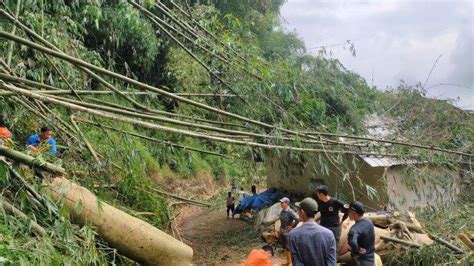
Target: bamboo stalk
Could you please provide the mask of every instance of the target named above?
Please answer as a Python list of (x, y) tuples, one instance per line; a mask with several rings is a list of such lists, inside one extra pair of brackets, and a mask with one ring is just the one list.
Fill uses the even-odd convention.
[[(156, 110), (151, 110), (152, 113), (163, 114), (169, 116), (181, 117), (187, 119), (195, 120), (213, 124), (231, 126), (245, 128), (249, 128), (249, 127), (242, 125), (231, 123), (222, 122), (205, 119), (189, 116), (182, 115), (164, 111)], [(71, 94), (72, 92), (68, 90), (56, 90), (52, 91), (40, 90), (33, 90), (32, 92), (43, 94), (52, 95), (56, 95)], [(107, 102), (92, 98), (90, 100), (119, 108), (122, 110), (127, 110), (131, 112), (138, 113), (137, 110), (133, 109)], [(109, 91), (78, 91), (74, 91), (78, 94), (109, 94), (114, 93)], [(0, 96), (14, 96), (15, 93), (8, 91), (0, 91)], [(143, 95), (150, 95), (146, 92), (131, 92), (132, 94)], [(2, 73), (0, 77), (1, 78)]]
[[(40, 102), (35, 102), (35, 103), (40, 110), (45, 109), (55, 117), (63, 126), (59, 125), (57, 125), (58, 129), (59, 129), (61, 134), (65, 134), (69, 138), (73, 139), (76, 137), (69, 133), (69, 131), (62, 127), (64, 126), (68, 128), (70, 128), (70, 126), (48, 108), (45, 105), (41, 106)], [(47, 123), (49, 123), (49, 119), (43, 114), (26, 103), (30, 101), (26, 98), (22, 99), (23, 98), (15, 97), (14, 100), (15, 101), (22, 105), (35, 115), (40, 117), (41, 118)], [(0, 78), (5, 75), (13, 78), (17, 78), (6, 62), (5, 62), (0, 57), (0, 63), (4, 68), (4, 70), (5, 74), (0, 73)], [(11, 73), (11, 75), (10, 75), (6, 73)]]
[(64, 60), (78, 66), (84, 67), (89, 69), (134, 85), (143, 89), (157, 93), (185, 103), (187, 103), (203, 109), (225, 115), (247, 122), (259, 125), (273, 128), (274, 127), (264, 123), (243, 117), (239, 115), (231, 113), (197, 102), (176, 95), (165, 90), (154, 87), (129, 78), (119, 74), (91, 64), (81, 60), (59, 52), (55, 51), (22, 38), (0, 30), (0, 37), (2, 38), (9, 39), (34, 49)]
[(36, 50), (43, 52), (62, 59), (78, 66), (84, 67), (123, 81), (136, 86), (142, 89), (158, 93), (181, 102), (182, 102), (216, 113), (266, 128), (275, 129), (298, 136), (302, 136), (308, 138), (316, 139), (315, 137), (290, 130), (276, 127), (266, 123), (245, 117), (213, 107), (179, 96), (169, 92), (129, 78), (119, 74), (91, 64), (84, 61), (59, 52), (55, 51), (22, 38), (0, 30), (0, 38), (10, 39)]
[[(13, 54), (14, 42), (10, 42), (8, 52), (7, 60), (7, 64), (10, 65)], [(21, 0), (17, 0), (16, 10), (15, 14), (15, 18), (16, 18), (20, 15), (19, 14), (21, 7), (22, 2)], [(12, 34), (15, 34), (16, 30), (16, 25), (13, 25)]]
[(48, 57), (49, 56), (44, 56), (49, 63), (58, 74), (59, 74), (61, 78), (66, 84), (70, 90), (73, 94), (75, 96), (80, 100), (82, 101), (81, 97), (79, 96), (74, 88), (70, 83), (63, 73), (57, 67)]
[[(46, 46), (59, 53), (66, 54), (52, 44), (47, 41), (41, 36), (36, 33), (23, 24), (17, 19), (11, 16), (9, 13), (2, 9), (0, 9), (0, 12), (16, 25), (21, 28), (31, 37), (37, 40)], [(107, 88), (122, 96), (125, 99), (130, 102), (135, 106), (140, 109), (145, 110), (150, 110), (147, 107), (142, 105), (123, 93), (112, 85), (90, 70), (83, 67), (79, 67), (81, 70), (98, 81)]]
[(51, 95), (50, 97), (60, 100), (83, 106), (90, 108), (96, 109), (118, 114), (130, 116), (138, 118), (142, 118), (164, 122), (188, 127), (192, 127), (224, 133), (234, 134), (239, 135), (246, 135), (258, 137), (263, 137), (267, 135), (233, 130), (199, 124), (169, 118), (162, 116), (150, 115), (116, 108), (84, 102), (82, 102), (66, 98), (59, 98), (61, 97)]
[(149, 188), (153, 191), (157, 193), (165, 195), (173, 198), (178, 199), (185, 202), (191, 203), (208, 207), (211, 207), (211, 204), (206, 203), (201, 201), (194, 200), (178, 196), (178, 195), (153, 188)]
[[(14, 98), (14, 101), (25, 107), (27, 109), (32, 113), (44, 120), (47, 124), (48, 123), (51, 121), (45, 115), (40, 112), (36, 110), (32, 107), (28, 105), (25, 101), (19, 98)], [(62, 126), (58, 124), (56, 127), (59, 131), (60, 134), (63, 134), (72, 139), (76, 138), (67, 130)]]
[(44, 203), (44, 199), (28, 182), (15, 170), (9, 165), (4, 162), (7, 166), (8, 165), (9, 170), (12, 175), (21, 185), (25, 187), (28, 192), (38, 201), (42, 203)]
[[(51, 95), (70, 95), (74, 93), (69, 90), (65, 90), (61, 89), (41, 83), (37, 83), (30, 80), (31, 83), (25, 85), (31, 85), (35, 83), (40, 85), (46, 89), (52, 89), (50, 90), (31, 90), (37, 93), (41, 93)], [(223, 94), (217, 94), (195, 93), (175, 93), (176, 95), (186, 97), (235, 97), (235, 95)], [(112, 91), (81, 90), (75, 90), (77, 94), (82, 95), (111, 95), (116, 93)], [(147, 96), (156, 95), (156, 93), (147, 92), (139, 91), (127, 91), (122, 93), (128, 95)], [(8, 75), (0, 74), (0, 78), (4, 80), (13, 81), (17, 84), (21, 84), (21, 83), (10, 78), (3, 78)], [(0, 96), (12, 96), (15, 94), (7, 91), (0, 91)], [(29, 81), (29, 80), (18, 78), (17, 80)]]
[(208, 71), (209, 74), (215, 78), (241, 100), (246, 103), (245, 99), (243, 98), (237, 93), (223, 80), (207, 65), (201, 60), (191, 51), (183, 44), (177, 39), (157, 21), (156, 16), (141, 6), (134, 2), (130, 0), (128, 0), (129, 3), (139, 10), (149, 19), (157, 26), (170, 38), (179, 46), (189, 55), (204, 68)]
[(101, 166), (102, 164), (100, 160), (97, 155), (97, 154), (88, 140), (82, 132), (77, 124), (75, 120), (75, 116), (71, 114), (70, 119), (70, 120), (72, 124), (76, 130), (79, 135), (83, 140), (86, 145), (87, 148), (98, 165)]
[[(64, 128), (62, 129), (65, 134), (69, 136), (70, 136), (71, 139), (76, 139), (76, 137), (69, 132), (69, 131), (73, 132), (74, 130), (72, 126), (62, 119), (60, 115), (57, 114), (52, 110), (46, 106), (43, 102), (39, 101), (38, 100), (37, 105), (42, 107), (43, 108), (56, 119), (60, 122), (58, 123), (61, 124)], [(56, 126), (58, 126), (57, 124)], [(60, 126), (59, 128), (61, 128)]]
[(468, 238), (469, 239), (474, 242), (474, 236), (472, 232), (468, 230), (464, 230), (464, 233)]
[(233, 53), (240, 59), (245, 63), (247, 64), (250, 62), (245, 58), (241, 55), (241, 54), (231, 47), (227, 45), (218, 38), (212, 33), (199, 23), (199, 22), (192, 18), (192, 16), (181, 8), (181, 7), (174, 3), (174, 1), (170, 1), (170, 3), (184, 14), (196, 25), (218, 43), (220, 44), (227, 49), (228, 49)]
[[(247, 102), (231, 88), (230, 85), (223, 80), (216, 74), (210, 69), (210, 67), (203, 62), (183, 44), (177, 39), (168, 31), (162, 26), (165, 25), (174, 29), (174, 28), (169, 25), (158, 17), (149, 11), (132, 0), (128, 0), (128, 2), (138, 9), (143, 12), (146, 17), (148, 18), (164, 32), (169, 37), (190, 55), (194, 59), (202, 66), (215, 78), (228, 89), (235, 94), (245, 103)], [(260, 95), (260, 96), (274, 105), (284, 111), (285, 109), (280, 106), (273, 101), (264, 94), (261, 93), (257, 90), (254, 91)], [(196, 41), (188, 40), (194, 45), (198, 45)], [(253, 73), (244, 68), (245, 71), (253, 75)], [(206, 48), (200, 47), (202, 49), (207, 50)], [(209, 52), (213, 54), (210, 50)]]
[[(226, 54), (223, 51), (221, 52), (210, 44), (209, 40), (206, 41), (204, 46), (199, 43), (201, 39), (207, 38), (204, 36), (198, 36), (198, 33), (186, 22), (177, 18), (166, 5), (158, 1), (155, 5), (162, 13), (173, 21), (177, 25), (186, 32), (196, 39), (193, 40), (164, 21), (163, 20), (159, 21), (165, 25), (184, 38), (193, 45), (197, 45), (200, 49), (228, 65), (232, 67), (236, 67), (255, 78), (259, 80), (263, 80), (263, 78), (249, 70), (246, 66), (246, 62), (244, 66), (241, 62), (236, 63)], [(219, 51), (219, 53), (212, 51), (214, 50)], [(158, 20), (159, 18), (155, 17)]]
[[(161, 116), (151, 115), (140, 113), (133, 111), (126, 110), (120, 106), (117, 106), (117, 108), (83, 102), (65, 98), (61, 98), (57, 96), (50, 96), (56, 99), (91, 108), (110, 112), (112, 113), (130, 116), (138, 118), (142, 118), (159, 121), (192, 128), (199, 128), (204, 130), (217, 132), (231, 134), (231, 135), (246, 136), (258, 138), (272, 139), (288, 141), (296, 141), (296, 139), (285, 137), (268, 135), (256, 133), (235, 130), (231, 130), (219, 127), (210, 126), (173, 119)], [(321, 145), (321, 141), (304, 140), (300, 140), (300, 142)], [(346, 145), (343, 143), (336, 143), (342, 145)], [(122, 109), (117, 109), (120, 107)]]
[[(185, 122), (177, 120), (170, 119), (162, 117), (152, 116), (144, 114), (122, 110), (114, 108), (109, 108), (109, 107), (91, 104), (70, 99), (55, 97), (60, 100), (74, 103), (80, 105), (101, 110), (137, 117), (173, 123), (179, 124), (181, 125), (194, 127), (226, 133), (233, 134), (248, 136), (267, 138), (275, 139), (279, 139), (280, 137), (247, 132), (230, 130), (202, 125)], [(312, 141), (302, 141), (302, 142), (317, 144), (320, 142)], [(282, 138), (285, 140), (293, 141), (292, 139), (286, 138)]]
[(100, 125), (96, 123), (87, 120), (81, 119), (78, 120), (78, 122), (85, 123), (93, 126), (102, 128), (116, 131), (120, 133), (133, 136), (151, 141), (157, 142), (161, 144), (170, 146), (180, 148), (187, 150), (193, 151), (206, 154), (218, 156), (226, 158), (230, 158), (232, 157), (226, 155), (214, 152), (195, 148), (166, 141), (155, 138), (150, 137), (132, 132), (118, 129), (116, 128), (104, 125)]
[(0, 196), (0, 202), (3, 207), (6, 211), (12, 215), (22, 219), (22, 220), (29, 221), (33, 230), (38, 236), (42, 236), (46, 235), (46, 230), (41, 226), (39, 224), (32, 220), (24, 213), (12, 205), (7, 199), (2, 196)]
[(30, 185), (12, 166), (8, 165), (9, 170), (12, 175), (21, 185), (25, 187), (28, 192), (32, 195), (34, 199), (49, 210), (55, 217), (59, 217), (58, 214), (55, 209), (50, 209), (48, 204), (47, 203), (47, 199), (45, 198)]
[[(225, 129), (224, 128), (205, 125), (178, 120), (161, 116), (151, 115), (144, 114), (106, 106), (93, 104), (55, 96), (50, 96), (59, 100), (64, 101), (94, 109), (101, 110), (117, 114), (125, 115), (138, 118), (143, 118), (158, 121), (189, 127), (194, 128), (198, 128), (206, 130), (211, 131), (230, 134), (235, 135), (255, 137), (260, 138), (275, 139), (279, 139), (293, 141), (295, 140), (285, 137), (281, 137), (268, 135), (242, 131)], [(316, 144), (319, 144), (319, 141), (300, 140), (302, 141), (300, 142)]]
[[(243, 125), (218, 121), (210, 120), (197, 117), (184, 115), (170, 112), (158, 110), (154, 110), (150, 113), (146, 113), (140, 112), (140, 113), (145, 115), (156, 114), (162, 114), (167, 116), (183, 118), (184, 119), (199, 121), (211, 124), (214, 124), (224, 126), (230, 126), (243, 128), (252, 129), (250, 127)], [(94, 102), (129, 111), (133, 112), (138, 113), (137, 110), (112, 103), (93, 98), (87, 98)]]
[[(178, 19), (168, 11), (166, 5), (165, 5), (158, 1), (155, 5), (162, 13), (173, 21), (177, 25), (186, 32), (192, 35), (195, 39), (193, 40), (189, 37), (164, 21), (155, 15), (154, 18), (161, 23), (179, 35), (192, 44), (198, 46), (202, 50), (206, 52), (212, 56), (227, 64), (232, 65), (236, 65), (228, 59), (214, 52), (209, 50), (207, 47), (210, 47), (210, 44), (205, 47), (198, 42), (200, 38), (190, 27), (186, 22), (181, 21)], [(239, 64), (238, 67), (242, 67)]]
[(429, 232), (428, 236), (435, 241), (441, 244), (458, 253), (464, 253), (464, 251), (460, 248), (439, 237), (430, 233)]
[(18, 151), (9, 149), (3, 146), (0, 146), (0, 155), (2, 155), (11, 159), (27, 165), (33, 168), (36, 168), (44, 171), (48, 171), (57, 174), (61, 174), (61, 175), (65, 174), (65, 170), (61, 167), (47, 162), (41, 161), (38, 160), (38, 159)]
[[(32, 90), (33, 92), (38, 93), (50, 95), (68, 95), (73, 93), (69, 90), (63, 90), (59, 88), (45, 84), (9, 75), (0, 73), (0, 79), (22, 83), (40, 88), (45, 88), (50, 90)], [(149, 113), (161, 114), (195, 120), (214, 124), (232, 126), (244, 128), (249, 128), (248, 126), (232, 123), (223, 122), (210, 120), (191, 116), (187, 116), (169, 112), (158, 110), (150, 110)], [(75, 90), (77, 94), (82, 95), (110, 95), (115, 93), (112, 91), (104, 91), (82, 90)], [(156, 94), (149, 92), (131, 91), (129, 92), (123, 92), (124, 94), (139, 95), (151, 95)], [(98, 102), (102, 104), (106, 104), (112, 106), (123, 109), (127, 107), (120, 106), (107, 102), (102, 101), (94, 98), (90, 98), (90, 100)], [(180, 93), (175, 94), (181, 96), (187, 96), (212, 95), (214, 94), (202, 94)], [(0, 96), (14, 96), (15, 93), (8, 91), (0, 91)], [(129, 111), (137, 112), (137, 110), (129, 109)], [(224, 95), (224, 97), (230, 96), (234, 95)]]
[(88, 113), (94, 115), (113, 120), (128, 123), (139, 127), (162, 131), (170, 133), (183, 135), (186, 136), (231, 144), (255, 147), (267, 149), (278, 149), (302, 152), (330, 153), (353, 154), (360, 155), (358, 154), (372, 155), (399, 156), (395, 154), (383, 154), (371, 152), (361, 152), (345, 150), (331, 150), (308, 148), (302, 148), (286, 146), (271, 145), (253, 142), (248, 142), (232, 139), (223, 138), (219, 137), (215, 137), (186, 130), (178, 129), (142, 121), (126, 117), (103, 111), (98, 111), (85, 107), (61, 101), (53, 98), (38, 94), (7, 84), (0, 80), (0, 88), (2, 88), (13, 91), (28, 97), (55, 104), (61, 105), (69, 109)]
[(420, 248), (423, 247), (419, 244), (412, 242), (400, 239), (387, 236), (380, 236), (381, 239), (385, 241), (388, 241), (400, 244), (402, 244), (406, 245), (410, 247)]
[(432, 146), (420, 145), (421, 144), (408, 143), (396, 141), (387, 140), (375, 138), (366, 137), (350, 135), (342, 134), (331, 133), (321, 132), (301, 132), (302, 134), (317, 135), (325, 136), (340, 137), (356, 139), (386, 143), (405, 146), (420, 148), (425, 149), (432, 150), (461, 155), (472, 157), (474, 156), (474, 154), (470, 154), (441, 148)]

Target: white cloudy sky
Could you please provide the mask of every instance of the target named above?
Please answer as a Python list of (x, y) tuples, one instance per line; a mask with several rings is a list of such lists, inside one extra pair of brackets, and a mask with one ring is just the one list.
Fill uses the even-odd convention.
[[(441, 56), (425, 88), (430, 97), (460, 99), (455, 105), (467, 109), (474, 109), (474, 0), (287, 0), (281, 11), (281, 15), (285, 21), (284, 27), (288, 30), (295, 31), (303, 38), (307, 48), (329, 45), (351, 40), (355, 45), (357, 56), (353, 57), (349, 52), (340, 47), (331, 48), (335, 55), (347, 68), (361, 74), (370, 85), (373, 79), (373, 84), (382, 89), (388, 86), (396, 86), (402, 80), (413, 86), (418, 82), (424, 83), (436, 59)], [(463, 86), (443, 85), (437, 84), (459, 84)]]

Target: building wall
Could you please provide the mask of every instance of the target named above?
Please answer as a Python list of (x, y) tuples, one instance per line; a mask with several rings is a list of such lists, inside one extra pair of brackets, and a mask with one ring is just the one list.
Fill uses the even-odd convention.
[[(309, 154), (304, 157), (293, 157), (288, 153), (282, 153), (278, 154), (269, 152), (266, 159), (267, 177), (267, 186), (277, 188), (286, 192), (290, 195), (301, 197), (310, 196), (314, 191), (316, 186), (320, 184), (327, 184), (331, 194), (348, 202), (352, 200), (354, 195), (357, 200), (361, 201), (371, 210), (380, 210), (387, 206), (391, 209), (404, 210), (414, 207), (424, 207), (430, 205), (437, 205), (453, 201), (459, 192), (460, 184), (460, 178), (456, 171), (450, 171), (443, 168), (426, 165), (421, 165), (409, 173), (407, 169), (412, 169), (413, 167), (404, 166), (380, 167), (372, 167), (357, 157), (346, 155), (338, 163), (323, 154)], [(432, 177), (439, 177), (451, 184), (444, 186), (432, 181)], [(378, 191), (375, 197), (371, 196), (370, 189), (367, 185)], [(320, 160), (329, 166), (327, 172), (320, 165)], [(344, 181), (344, 176), (341, 172), (348, 172), (349, 176)]]
[[(359, 159), (353, 156), (346, 156), (340, 157), (342, 163), (338, 163), (334, 160), (322, 154), (312, 154), (303, 158), (293, 158), (287, 153), (283, 153), (279, 155), (272, 153), (268, 153), (266, 161), (267, 175), (267, 186), (277, 188), (288, 192), (288, 194), (300, 197), (310, 196), (319, 184), (324, 184), (328, 185), (331, 195), (335, 195), (339, 198), (348, 202), (352, 200), (355, 193), (355, 198), (362, 201), (370, 208), (380, 210), (387, 204), (385, 179), (383, 178), (384, 172), (384, 168), (372, 168)], [(378, 194), (374, 199), (369, 196), (368, 189), (365, 184), (369, 185), (377, 190)], [(320, 160), (328, 166), (326, 171), (320, 166)], [(345, 172), (349, 172), (349, 177), (344, 178)], [(360, 180), (364, 180), (362, 185)]]
[[(400, 165), (391, 167), (386, 177), (387, 183), (387, 195), (389, 199), (389, 206), (394, 209), (401, 210), (408, 210), (412, 208), (420, 208), (428, 206), (433, 206), (433, 207), (449, 205), (455, 200), (460, 191), (461, 183), (460, 177), (458, 171), (427, 165), (422, 165), (418, 168), (409, 170), (405, 167)], [(445, 182), (436, 182), (436, 180), (442, 180)]]

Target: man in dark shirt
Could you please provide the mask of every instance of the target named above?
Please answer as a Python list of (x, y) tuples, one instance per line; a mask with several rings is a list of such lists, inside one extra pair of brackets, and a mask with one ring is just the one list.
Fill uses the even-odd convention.
[(350, 204), (349, 209), (349, 215), (350, 219), (356, 221), (349, 231), (348, 236), (348, 243), (350, 247), (352, 256), (357, 265), (364, 266), (374, 266), (375, 238), (375, 233), (374, 226), (371, 220), (365, 219), (363, 217), (364, 212), (364, 208), (363, 204), (357, 201), (355, 201)]
[(313, 199), (308, 197), (296, 204), (298, 207), (298, 213), (300, 220), (304, 222), (302, 226), (294, 229), (290, 232), (289, 237), (291, 255), (293, 266), (315, 265), (326, 266), (331, 266), (336, 265), (336, 243), (332, 232), (326, 228), (319, 225), (314, 221), (314, 217), (318, 209), (318, 203)]
[(232, 193), (230, 192), (228, 192), (228, 195), (226, 199), (227, 214), (227, 218), (231, 218), (230, 213), (232, 214), (232, 218), (234, 218), (235, 199), (232, 195)]
[[(337, 199), (329, 196), (328, 193), (328, 187), (324, 185), (316, 187), (316, 194), (320, 219), (320, 225), (325, 227), (332, 231), (334, 235), (336, 242), (336, 247), (338, 247), (341, 231), (341, 225), (344, 220), (348, 218), (348, 207), (350, 206), (344, 204)], [(343, 212), (345, 214), (340, 222), (339, 213), (339, 212)], [(317, 215), (316, 220), (319, 218)]]
[(281, 211), (279, 217), (281, 224), (280, 230), (279, 241), (282, 246), (284, 250), (285, 255), (288, 265), (291, 261), (288, 239), (288, 235), (293, 228), (298, 224), (299, 218), (295, 211), (289, 207), (290, 201), (286, 196), (280, 200)]

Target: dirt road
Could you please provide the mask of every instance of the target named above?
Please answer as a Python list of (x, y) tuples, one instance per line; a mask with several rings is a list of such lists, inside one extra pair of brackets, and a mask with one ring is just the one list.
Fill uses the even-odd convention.
[[(230, 219), (226, 218), (225, 209), (211, 209), (196, 207), (188, 207), (182, 211), (183, 215), (178, 222), (178, 226), (184, 241), (194, 249), (194, 263), (197, 265), (243, 265), (247, 256), (251, 249), (260, 247), (264, 244), (259, 237), (259, 233), (253, 230), (253, 224), (240, 219)], [(281, 258), (275, 258), (271, 261), (276, 265), (281, 265)]]

